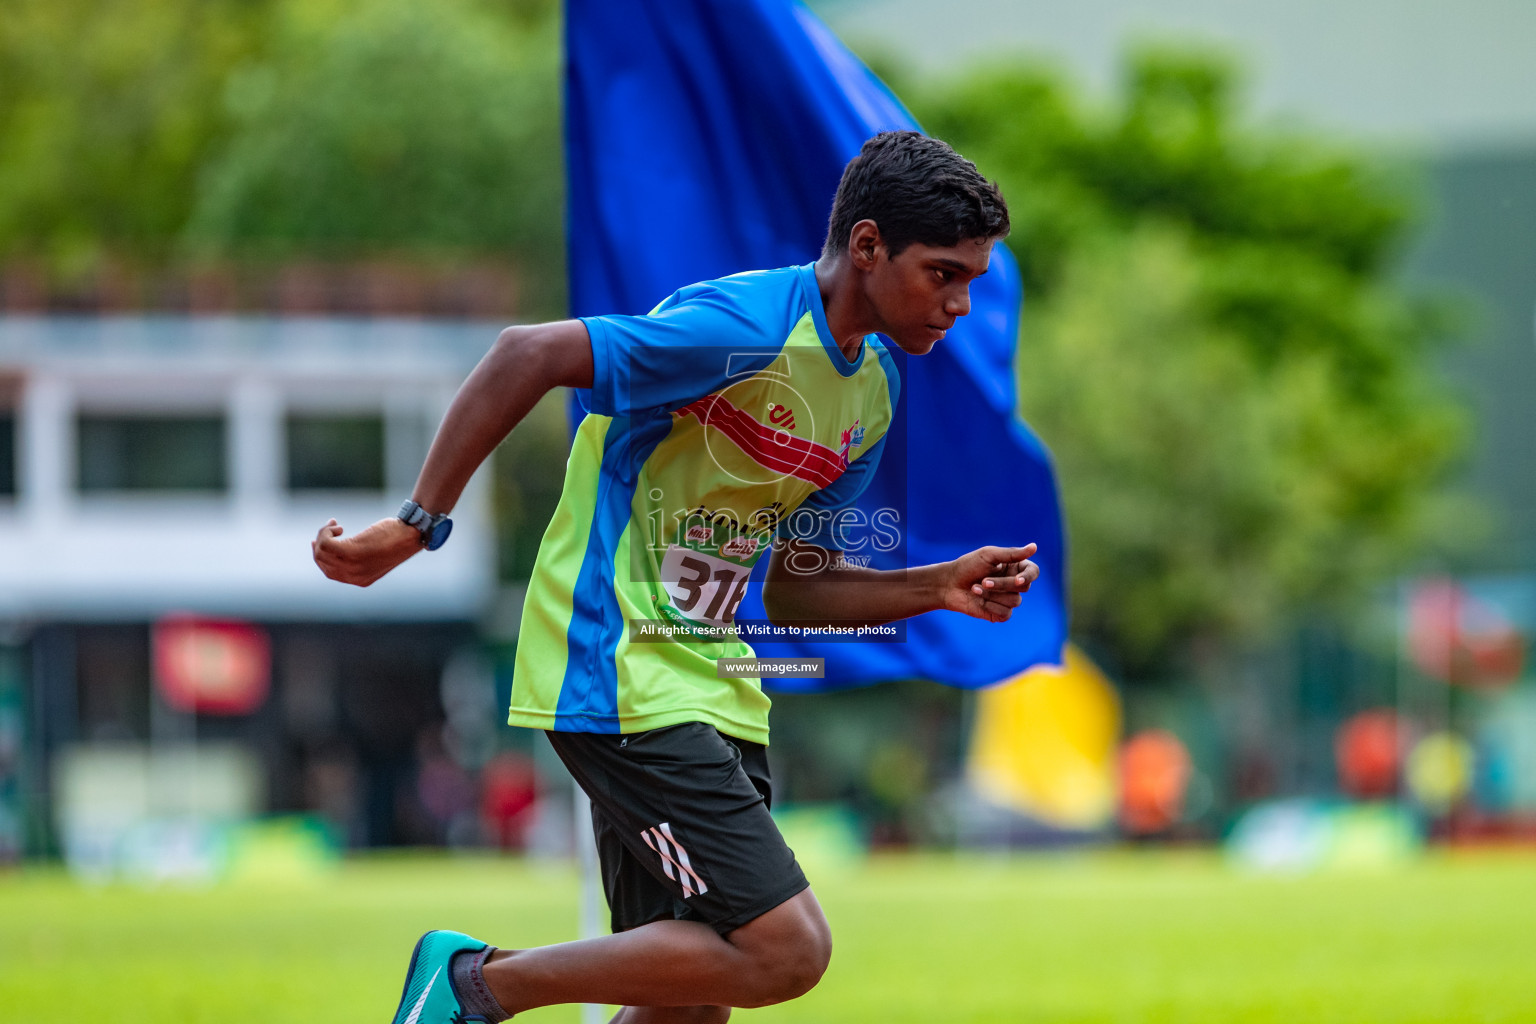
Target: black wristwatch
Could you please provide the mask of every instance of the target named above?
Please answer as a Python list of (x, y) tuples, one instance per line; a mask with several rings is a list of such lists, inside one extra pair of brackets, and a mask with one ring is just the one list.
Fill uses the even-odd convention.
[(445, 543), (452, 530), (452, 521), (447, 514), (434, 515), (427, 512), (414, 500), (406, 499), (397, 514), (397, 518), (418, 530), (421, 536), (421, 543), (428, 551), (435, 551)]

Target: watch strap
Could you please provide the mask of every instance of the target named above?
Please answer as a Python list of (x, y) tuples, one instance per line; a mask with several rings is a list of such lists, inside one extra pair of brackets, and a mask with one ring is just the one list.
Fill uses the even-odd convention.
[(449, 518), (446, 513), (435, 515), (428, 512), (412, 499), (406, 499), (395, 516), (418, 531), (423, 545), (428, 545), (437, 526)]

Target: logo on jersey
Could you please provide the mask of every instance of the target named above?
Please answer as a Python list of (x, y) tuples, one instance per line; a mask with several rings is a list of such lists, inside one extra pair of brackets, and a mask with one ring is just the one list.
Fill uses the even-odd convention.
[(686, 531), (686, 542), (691, 543), (712, 543), (714, 531), (712, 527), (707, 525), (690, 525)]
[(865, 429), (857, 418), (852, 425), (841, 432), (839, 454), (846, 465), (849, 452), (863, 445), (865, 434)]
[(729, 541), (720, 547), (721, 556), (736, 558), (746, 558), (751, 556), (756, 552), (759, 542), (758, 537), (746, 536), (740, 536)]
[(786, 510), (784, 502), (775, 501), (758, 509), (748, 519), (748, 529), (763, 532), (771, 532), (776, 529)]
[(774, 424), (782, 429), (791, 431), (795, 430), (795, 420), (793, 411), (787, 406), (775, 403), (769, 406), (769, 420)]

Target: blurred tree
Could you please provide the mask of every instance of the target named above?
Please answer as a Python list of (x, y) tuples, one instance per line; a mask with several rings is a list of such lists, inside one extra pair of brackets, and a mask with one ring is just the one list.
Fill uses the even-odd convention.
[(197, 168), (223, 130), (222, 84), (231, 66), (259, 54), (271, 4), (256, 0), (7, 0), (0, 15), (0, 214), (0, 261), (34, 263), (48, 273), (65, 276), (90, 273), (109, 255), (134, 262), (158, 262), (170, 256), (193, 204)]
[(494, 497), (497, 513), (499, 578), (521, 581), (530, 579), (541, 539), (556, 509), (563, 486), (570, 435), (566, 411), (568, 392), (562, 388), (547, 394), (498, 448), (494, 456)]
[(460, 0), (425, 6), (401, 0), (357, 0), (325, 4), (294, 0), (280, 8), (269, 57), (233, 73), (225, 91), (234, 125), (230, 139), (205, 167), (185, 238), (196, 255), (268, 260), (406, 258), (441, 262), (480, 257), (519, 256), (536, 312), (563, 312), (558, 79), (558, 41), (553, 4), (524, 4), (495, 9)]
[(452, 0), (429, 6), (382, 0), (7, 0), (0, 22), (0, 266), (28, 265), (55, 282), (98, 275), (114, 266), (150, 271), (193, 261), (245, 264), (385, 261), (436, 269), (514, 261), (522, 272), (525, 306), (535, 315), (563, 313), (557, 0)]
[(1240, 127), (1232, 70), (1211, 56), (1148, 51), (1132, 57), (1118, 109), (1090, 113), (1052, 75), (1015, 64), (920, 94), (914, 108), (930, 131), (948, 140), (999, 180), (1013, 212), (1012, 246), (1027, 282), (1018, 374), (1022, 411), (1055, 452), (1073, 547), (1072, 600), (1076, 633), (1115, 656), (1130, 675), (1155, 675), (1192, 641), (1252, 639), (1304, 605), (1347, 601), (1402, 566), (1443, 521), (1448, 502), (1434, 490), (1462, 438), (1459, 411), (1433, 384), (1427, 357), (1448, 332), (1439, 306), (1403, 293), (1390, 270), (1412, 215), (1405, 189), (1361, 160), (1294, 137), (1250, 132)]

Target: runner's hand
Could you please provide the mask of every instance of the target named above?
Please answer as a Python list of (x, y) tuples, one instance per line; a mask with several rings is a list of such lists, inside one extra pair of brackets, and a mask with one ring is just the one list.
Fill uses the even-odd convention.
[(362, 587), (368, 586), (382, 577), (395, 567), (422, 549), (419, 531), (397, 518), (391, 517), (377, 522), (349, 537), (343, 537), (343, 528), (333, 519), (320, 529), (311, 546), (314, 560), (324, 574), (331, 579)]
[(1039, 574), (1039, 567), (1029, 559), (1038, 548), (1032, 543), (1020, 548), (986, 547), (960, 557), (950, 564), (951, 571), (943, 596), (945, 608), (989, 621), (998, 622), (1006, 621)]

